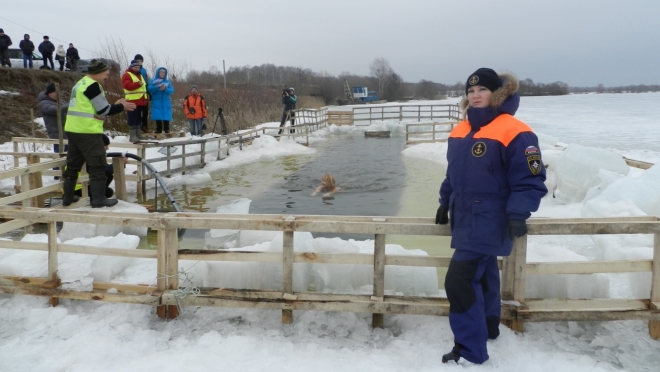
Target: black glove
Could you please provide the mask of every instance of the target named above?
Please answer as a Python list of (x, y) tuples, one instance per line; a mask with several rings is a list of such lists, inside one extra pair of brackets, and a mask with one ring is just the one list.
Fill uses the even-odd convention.
[(514, 238), (523, 236), (527, 234), (527, 226), (525, 220), (508, 220), (507, 234), (512, 241)]
[(440, 205), (437, 211), (435, 220), (435, 224), (446, 225), (449, 221), (448, 209), (444, 206)]

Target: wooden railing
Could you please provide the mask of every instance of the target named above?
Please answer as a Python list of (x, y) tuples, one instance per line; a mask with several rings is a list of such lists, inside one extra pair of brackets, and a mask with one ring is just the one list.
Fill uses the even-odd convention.
[[(142, 143), (115, 142), (111, 145), (113, 149), (122, 149), (135, 154), (158, 168), (158, 163), (166, 163), (165, 169), (159, 169), (158, 173), (162, 176), (187, 172), (204, 167), (209, 158), (219, 160), (227, 157), (231, 148), (237, 148), (241, 150), (262, 134), (270, 134), (279, 137), (304, 138), (304, 143), (309, 145), (309, 133), (327, 126), (327, 110), (323, 108), (318, 110), (310, 109), (296, 109), (296, 133), (289, 133), (289, 126), (278, 136), (279, 127), (262, 127), (216, 137), (190, 138), (178, 140), (174, 139), (155, 143), (146, 142)], [(22, 201), (30, 194), (42, 199), (51, 192), (58, 192), (62, 187), (60, 183), (42, 187), (42, 177), (53, 177), (61, 175), (61, 169), (66, 163), (66, 159), (60, 158), (60, 154), (45, 152), (35, 152), (38, 146), (45, 147), (60, 143), (58, 139), (13, 137), (14, 152), (0, 152), (0, 155), (14, 156), (14, 168), (0, 172), (0, 180), (10, 177), (15, 177), (14, 188), (17, 193), (24, 193), (20, 196), (16, 195), (11, 202)], [(123, 166), (116, 166), (115, 171), (115, 184), (127, 182), (136, 182), (138, 195), (146, 196), (146, 182), (156, 177), (140, 162), (130, 159), (127, 163), (137, 165), (137, 174), (126, 173)], [(147, 158), (147, 149), (162, 148), (165, 157)], [(84, 174), (77, 180), (85, 186), (90, 179)], [(28, 166), (24, 168), (19, 167), (20, 158), (26, 158)], [(123, 187), (118, 186), (117, 197), (126, 200), (120, 191), (126, 189), (124, 184)], [(23, 206), (43, 206), (43, 202), (34, 201)], [(171, 163), (176, 160), (181, 160), (181, 165), (175, 166)], [(53, 161), (41, 162), (41, 158), (53, 158)], [(87, 187), (83, 187), (83, 196), (87, 197)], [(31, 146), (31, 152), (21, 152), (21, 148), (30, 150)], [(191, 146), (199, 147), (192, 151), (188, 150)], [(56, 167), (60, 167), (60, 170), (52, 170)], [(69, 143), (65, 139), (63, 144)]]
[(406, 145), (424, 143), (445, 142), (449, 133), (454, 127), (457, 122), (453, 121), (449, 121), (447, 122), (436, 122), (413, 124), (406, 124)]
[(418, 105), (391, 105), (355, 107), (352, 109), (353, 115), (353, 124), (358, 126), (363, 125), (369, 125), (376, 121), (395, 120), (402, 121), (406, 120), (427, 121), (444, 120), (460, 122), (460, 113), (458, 105), (454, 104), (452, 105), (446, 104), (442, 105), (436, 104), (420, 104)]
[[(0, 207), (0, 218), (12, 218), (48, 224), (48, 243), (2, 242), (2, 248), (48, 251), (48, 278), (0, 276), (0, 293), (48, 296), (55, 305), (62, 298), (145, 304), (157, 307), (158, 316), (172, 318), (178, 316), (178, 306), (213, 306), (282, 309), (282, 322), (291, 322), (294, 310), (345, 311), (373, 313), (373, 326), (383, 327), (383, 314), (448, 315), (449, 305), (445, 298), (434, 297), (385, 295), (385, 266), (448, 267), (449, 257), (385, 255), (385, 239), (387, 234), (449, 236), (449, 226), (435, 225), (432, 218), (265, 215), (232, 215), (193, 213), (142, 214), (112, 213), (61, 209), (56, 210), (16, 207)], [(502, 278), (503, 322), (513, 329), (522, 331), (524, 322), (532, 321), (641, 319), (649, 321), (649, 331), (653, 338), (660, 339), (660, 220), (656, 217), (631, 217), (625, 218), (567, 219), (532, 219), (528, 221), (530, 235), (653, 234), (653, 260), (527, 263), (527, 236), (516, 239), (512, 254), (501, 260)], [(536, 274), (581, 274), (623, 272), (652, 272), (650, 298), (608, 299), (529, 299), (525, 297), (526, 276)], [(156, 286), (134, 284), (94, 283), (94, 290), (87, 292), (70, 291), (59, 288), (57, 252), (157, 259)], [(200, 288), (200, 294), (179, 299), (179, 260), (247, 262), (273, 262), (282, 264), (281, 290), (245, 290), (221, 288)], [(158, 231), (157, 250), (124, 250), (63, 244), (57, 243), (56, 226), (57, 221), (146, 227)], [(373, 267), (373, 293), (369, 295), (320, 293), (293, 290), (294, 263), (339, 264), (369, 265)], [(177, 234), (178, 229), (219, 229), (283, 231), (283, 252), (217, 251), (179, 250)], [(294, 252), (293, 244), (295, 232), (353, 233), (374, 234), (374, 254), (324, 254), (312, 252)], [(107, 293), (108, 288), (116, 288), (118, 293)]]

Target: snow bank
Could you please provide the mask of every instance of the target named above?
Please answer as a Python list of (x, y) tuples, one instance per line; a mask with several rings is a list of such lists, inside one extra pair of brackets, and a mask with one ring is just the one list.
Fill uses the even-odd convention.
[[(114, 236), (120, 233), (130, 235), (147, 236), (147, 227), (109, 225), (101, 225), (82, 223), (75, 223), (65, 222), (63, 227), (58, 236), (62, 241), (70, 240), (78, 237), (89, 238), (97, 236)], [(103, 213), (129, 213), (148, 214), (147, 209), (140, 205), (119, 200), (117, 205), (111, 208), (92, 208), (89, 206), (76, 209), (79, 210), (85, 210)]]
[(591, 147), (587, 147), (575, 144), (571, 144), (561, 155), (557, 160), (557, 196), (565, 199), (569, 201), (580, 201), (584, 199), (589, 189), (601, 183), (599, 172), (602, 169), (625, 176), (629, 173), (629, 167), (619, 154), (603, 149)]

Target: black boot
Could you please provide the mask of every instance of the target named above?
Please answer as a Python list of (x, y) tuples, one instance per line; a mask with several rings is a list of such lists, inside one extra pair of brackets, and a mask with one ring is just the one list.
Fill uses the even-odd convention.
[(460, 347), (457, 343), (455, 345), (450, 353), (444, 354), (442, 358), (442, 363), (446, 363), (450, 361), (454, 361), (455, 363), (459, 363), (458, 362), (461, 357), (459, 351), (460, 351)]
[(500, 318), (495, 316), (491, 316), (493, 317), (487, 317), (486, 319), (488, 334), (488, 339), (495, 340), (500, 335), (499, 326), (500, 322)]
[(91, 195), (90, 197), (90, 201), (92, 208), (110, 207), (116, 205), (119, 201), (116, 199), (107, 199), (105, 195), (106, 189), (106, 184), (105, 180), (92, 180), (89, 187)]
[(77, 178), (74, 179), (66, 178), (65, 177), (63, 187), (63, 191), (64, 193), (62, 201), (63, 206), (68, 206), (73, 203), (78, 202), (80, 198), (74, 194)]
[(164, 121), (163, 124), (164, 128), (164, 132), (167, 133), (171, 132), (170, 131), (170, 122), (168, 121)]

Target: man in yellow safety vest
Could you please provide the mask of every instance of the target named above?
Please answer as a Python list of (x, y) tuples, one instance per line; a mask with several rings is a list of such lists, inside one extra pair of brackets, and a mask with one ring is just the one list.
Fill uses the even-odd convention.
[(129, 140), (136, 143), (145, 138), (141, 136), (142, 118), (143, 113), (147, 110), (148, 105), (147, 94), (147, 86), (140, 72), (141, 66), (140, 62), (136, 60), (132, 60), (129, 67), (122, 76), (122, 84), (126, 101), (136, 104), (136, 110), (127, 113), (127, 120), (129, 128)]
[(136, 105), (123, 99), (118, 100), (116, 104), (109, 104), (106, 98), (104, 90), (101, 85), (107, 78), (109, 74), (107, 65), (99, 60), (92, 60), (89, 65), (87, 75), (80, 79), (72, 89), (66, 121), (65, 130), (68, 138), (67, 167), (63, 174), (64, 181), (63, 188), (64, 193), (63, 205), (67, 206), (79, 200), (74, 191), (78, 175), (84, 163), (86, 163), (90, 179), (91, 208), (109, 207), (117, 204), (117, 199), (107, 199), (105, 195), (106, 181), (105, 169), (107, 164), (105, 146), (103, 139), (103, 124), (106, 116), (118, 114), (123, 111), (133, 111)]

